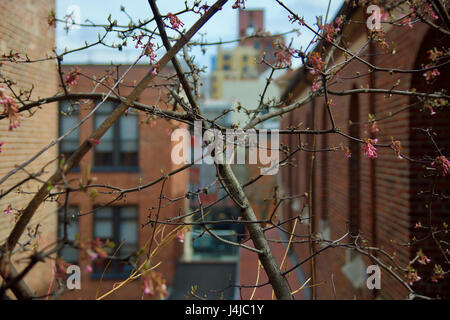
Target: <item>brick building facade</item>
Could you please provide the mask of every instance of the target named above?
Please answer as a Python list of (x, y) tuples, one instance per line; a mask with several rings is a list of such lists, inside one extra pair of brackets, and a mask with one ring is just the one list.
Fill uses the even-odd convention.
[[(420, 191), (428, 190), (430, 181), (423, 178), (425, 171), (421, 165), (398, 158), (392, 149), (377, 148), (378, 158), (373, 160), (363, 156), (360, 143), (352, 142), (337, 134), (315, 136), (284, 136), (284, 144), (294, 149), (300, 142), (312, 148), (314, 142), (316, 150), (347, 145), (352, 153), (351, 159), (346, 158), (343, 151), (315, 153), (314, 170), (310, 171), (311, 153), (304, 152), (295, 157), (295, 167), (284, 167), (282, 174), (282, 194), (300, 195), (310, 193), (310, 183), (312, 188), (313, 207), (309, 209), (312, 218), (313, 232), (329, 239), (338, 239), (349, 230), (354, 233), (359, 231), (369, 244), (383, 249), (395, 256), (395, 262), (404, 267), (415, 257), (418, 247), (409, 247), (402, 245), (425, 236), (414, 227), (417, 222), (427, 225), (426, 197), (420, 196)], [(368, 122), (368, 114), (374, 114), (379, 118), (388, 117), (378, 123), (379, 131), (376, 135), (380, 143), (391, 143), (391, 137), (402, 142), (403, 154), (416, 160), (426, 154), (436, 156), (431, 142), (415, 128), (432, 127), (437, 133), (437, 141), (445, 155), (450, 150), (448, 122), (450, 118), (447, 109), (438, 110), (435, 117), (415, 99), (408, 96), (360, 93), (356, 95), (331, 95), (336, 126), (345, 133), (362, 138), (366, 137), (364, 124)], [(366, 267), (374, 263), (367, 258), (345, 249), (336, 248), (323, 251), (316, 259), (317, 299), (344, 299), (361, 298), (404, 299), (409, 292), (382, 268), (381, 290), (369, 290), (366, 286)], [(427, 51), (434, 48), (448, 48), (448, 39), (419, 22), (412, 30), (408, 27), (385, 27), (387, 44), (395, 44), (395, 55), (385, 53), (380, 45), (370, 45), (360, 54), (375, 66), (408, 70), (419, 68), (426, 63)], [(329, 90), (340, 91), (364, 87), (406, 90), (414, 88), (421, 91), (432, 92), (434, 88), (449, 89), (448, 70), (444, 67), (439, 78), (432, 87), (428, 87), (422, 72), (410, 74), (380, 72), (368, 73), (368, 66), (354, 60), (336, 77), (341, 80), (330, 85)], [(422, 280), (413, 284), (413, 288), (426, 295), (448, 298), (450, 293), (449, 279), (435, 283), (431, 281), (431, 270), (434, 264), (445, 264), (435, 243), (427, 240), (419, 246), (432, 262), (427, 267), (414, 264)], [(320, 97), (283, 118), (281, 127), (286, 128), (300, 125), (299, 129), (331, 129), (331, 124), (326, 110), (324, 98)], [(284, 98), (289, 102), (306, 95), (311, 90), (312, 76), (303, 68), (296, 72), (285, 91)], [(351, 52), (356, 52), (367, 41), (368, 31), (356, 24), (345, 27), (343, 39)], [(433, 205), (433, 223), (442, 224), (448, 214), (448, 201), (436, 199)], [(299, 214), (299, 209), (306, 203), (293, 201), (283, 208), (284, 219)], [(367, 16), (361, 8), (343, 12), (353, 21), (366, 21)], [(307, 246), (296, 245), (295, 251), (299, 261), (310, 255)], [(448, 178), (439, 178), (437, 182), (440, 192), (449, 193)], [(336, 64), (344, 60), (340, 52), (333, 54)], [(296, 230), (298, 234), (307, 234), (307, 226), (302, 226)], [(303, 270), (308, 278), (311, 274), (310, 265), (304, 265)], [(382, 261), (386, 261), (384, 255), (375, 253)], [(389, 119), (389, 113), (399, 113)], [(316, 245), (318, 251), (322, 246)]]
[[(115, 126), (111, 128), (94, 148), (82, 160), (79, 167), (67, 177), (69, 181), (83, 180), (88, 166), (96, 179), (95, 183), (123, 188), (131, 188), (155, 180), (177, 168), (171, 161), (172, 142), (169, 134), (176, 126), (170, 121), (149, 117), (143, 113), (130, 110), (127, 115), (122, 117)], [(87, 193), (75, 193), (69, 197), (70, 208), (83, 215), (73, 222), (73, 233), (78, 232), (81, 239), (90, 239), (98, 237), (112, 240), (116, 245), (125, 240), (119, 256), (124, 256), (141, 248), (152, 238), (153, 228), (147, 224), (149, 215), (155, 218), (156, 210), (151, 208), (158, 208), (161, 182), (149, 188), (125, 194), (123, 198), (109, 205), (113, 196), (100, 193), (106, 189), (98, 188), (99, 195), (93, 198)], [(92, 273), (82, 272), (82, 288), (65, 294), (61, 298), (80, 299), (93, 299), (112, 289), (114, 284), (128, 277), (131, 270), (121, 264), (111, 266), (105, 274), (101, 284), (99, 280), (104, 269), (104, 265), (96, 267), (94, 262)], [(176, 201), (169, 205), (167, 199), (174, 199), (184, 195), (187, 182), (187, 172), (185, 171), (167, 179), (164, 185), (162, 207), (159, 214), (160, 219), (170, 218), (185, 210), (186, 200)], [(161, 272), (169, 289), (172, 285), (176, 264), (182, 253), (182, 244), (177, 241), (171, 241), (154, 257), (154, 261), (163, 262), (157, 271)], [(61, 144), (61, 153), (70, 152), (86, 138), (104, 118), (103, 109), (107, 113), (116, 105), (106, 101), (90, 120), (82, 125), (76, 134), (68, 137), (67, 144)], [(100, 79), (111, 67), (100, 65), (77, 65), (81, 74), (78, 83), (71, 92), (91, 92), (96, 83), (93, 79)], [(69, 117), (74, 117), (79, 120), (88, 114), (92, 106), (92, 101), (73, 107), (72, 113), (66, 111), (71, 108), (67, 102), (60, 103), (60, 109), (67, 114), (60, 117), (60, 130), (67, 131), (73, 121)], [(122, 96), (127, 96), (132, 90), (131, 86), (139, 81), (148, 71), (148, 65), (137, 65), (128, 72), (118, 90)], [(140, 299), (142, 295), (142, 282), (136, 279), (106, 298), (111, 299)], [(159, 87), (147, 88), (140, 97), (139, 102), (148, 105), (162, 107), (167, 93)], [(128, 66), (111, 69), (122, 75)], [(63, 72), (68, 73), (76, 66), (64, 65)], [(70, 261), (79, 263), (83, 271), (86, 267), (86, 261)], [(95, 92), (107, 92), (108, 89), (100, 85)], [(63, 252), (69, 259), (75, 257), (69, 252)], [(171, 227), (167, 226), (164, 232), (170, 232)]]
[[(53, 55), (55, 39), (55, 30), (46, 23), (48, 16), (55, 6), (55, 0), (23, 1), (6, 0), (0, 2), (0, 55), (8, 55), (12, 53), (19, 53), (20, 59), (25, 59), (25, 52), (31, 60)], [(33, 110), (33, 115), (25, 114), (21, 126), (11, 131), (8, 130), (9, 122), (6, 118), (0, 121), (0, 140), (3, 144), (0, 156), (0, 176), (3, 177), (17, 165), (22, 163), (29, 159), (50, 142), (56, 138), (58, 133), (57, 122), (57, 103), (46, 104), (41, 110)], [(53, 96), (58, 90), (58, 79), (56, 71), (56, 63), (52, 60), (33, 63), (18, 63), (6, 61), (0, 62), (1, 86), (5, 88), (8, 95), (13, 96), (4, 83), (5, 78), (13, 83), (12, 87), (17, 93), (21, 90), (29, 90), (34, 86), (30, 99), (35, 100), (40, 97)], [(32, 197), (32, 193), (41, 184), (31, 179), (20, 188), (23, 193), (13, 192), (0, 199), (0, 244), (5, 241), (15, 222), (15, 215), (28, 204)], [(56, 234), (57, 208), (55, 203), (44, 203), (37, 212), (30, 225), (34, 229), (38, 224), (38, 238), (32, 241), (39, 243), (39, 249), (56, 241)], [(24, 280), (37, 295), (46, 294), (51, 274), (50, 263), (36, 265)], [(29, 173), (37, 173), (45, 165), (57, 157), (58, 148), (51, 148), (26, 168)], [(19, 171), (0, 186), (0, 190), (4, 192), (28, 176), (27, 172)], [(52, 162), (46, 169), (44, 173), (38, 178), (46, 180), (56, 169), (56, 163)], [(25, 232), (19, 243), (25, 243), (28, 239)], [(9, 205), (12, 209), (12, 214), (3, 214)], [(15, 263), (18, 270), (24, 267), (25, 263)], [(17, 262), (19, 256), (15, 255), (12, 262)]]

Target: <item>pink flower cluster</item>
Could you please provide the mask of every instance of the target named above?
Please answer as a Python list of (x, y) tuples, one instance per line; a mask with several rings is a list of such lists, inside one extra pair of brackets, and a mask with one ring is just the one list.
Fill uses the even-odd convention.
[(180, 241), (178, 242), (183, 243), (185, 238), (186, 229), (184, 229), (180, 231), (176, 236), (176, 238)]
[(11, 205), (8, 205), (7, 209), (4, 211), (4, 214), (8, 215), (12, 213), (12, 209)]
[(319, 52), (310, 52), (308, 55), (308, 61), (311, 66), (312, 66), (312, 70), (310, 72), (311, 74), (316, 75), (323, 71), (325, 65)]
[[(440, 51), (435, 48), (432, 50), (428, 50), (429, 58), (432, 62), (426, 65), (425, 66), (426, 69), (433, 68), (436, 64), (438, 61), (438, 59), (444, 55), (444, 52)], [(425, 80), (429, 81), (440, 75), (439, 69), (435, 68), (433, 69), (428, 70), (422, 75), (427, 79)]]
[(401, 147), (401, 142), (397, 140), (394, 141), (393, 140), (391, 145), (392, 149), (396, 152), (398, 158), (401, 159), (402, 159), (401, 153), (402, 145)]
[[(146, 44), (143, 41), (143, 39), (148, 36), (142, 32), (141, 31), (141, 35), (135, 35), (132, 37), (136, 42), (135, 48), (138, 48), (139, 46), (144, 49), (144, 55), (148, 56), (150, 59), (150, 64), (157, 63), (157, 55), (154, 49), (154, 44), (150, 42), (151, 38), (151, 36), (149, 40)], [(155, 73), (156, 68), (154, 68)]]
[(23, 120), (23, 116), (19, 114), (19, 111), (15, 101), (11, 97), (6, 94), (6, 92), (5, 88), (1, 87), (0, 88), (0, 105), (3, 105), (4, 109), (3, 114), (8, 116), (10, 122), (9, 129), (10, 130), (12, 130), (20, 126), (20, 122)]
[(67, 275), (67, 269), (70, 265), (70, 264), (66, 262), (61, 258), (56, 258), (55, 263), (56, 271), (56, 275), (55, 275), (57, 279), (64, 280), (65, 282)]
[(429, 263), (431, 260), (421, 251), (423, 250), (419, 250), (417, 253), (417, 261), (421, 264), (425, 265)]
[(313, 92), (317, 92), (320, 88), (320, 86), (319, 82), (315, 79), (313, 82), (312, 86), (312, 90)]
[(435, 159), (431, 164), (432, 167), (436, 168), (441, 176), (446, 176), (450, 168), (450, 161), (444, 156), (439, 156), (435, 158)]
[(274, 51), (274, 55), (276, 59), (275, 66), (276, 68), (289, 67), (291, 64), (291, 56), (294, 52), (294, 51), (288, 48), (283, 45), (278, 45), (279, 50)]
[(75, 86), (78, 84), (79, 74), (79, 70), (77, 67), (74, 69), (65, 76), (65, 84), (68, 86)]
[(2, 142), (0, 142), (0, 154), (2, 152), (1, 147), (2, 147), (4, 143)]
[(297, 19), (294, 15), (288, 15), (289, 20), (291, 23), (295, 23), (293, 22), (298, 21), (301, 26), (305, 26), (305, 22), (304, 18)]
[(430, 113), (430, 115), (435, 115), (436, 113), (434, 110), (432, 105), (428, 103), (425, 103), (424, 106), (425, 108), (429, 109)]
[(439, 282), (437, 281), (444, 278), (445, 273), (443, 269), (440, 265), (435, 265), (434, 270), (433, 268), (433, 272), (432, 281), (435, 282)]
[(178, 30), (178, 28), (182, 28), (184, 25), (184, 23), (175, 15), (171, 13), (169, 13), (168, 12), (167, 17), (169, 20), (172, 28)]
[[(429, 81), (440, 75), (440, 74), (439, 70), (435, 68), (427, 71), (423, 74), (427, 81)], [(427, 68), (427, 69), (432, 67), (432, 66), (428, 64), (424, 67)]]
[(376, 148), (372, 145), (378, 143), (378, 139), (367, 139), (365, 142), (365, 143), (362, 148), (362, 150), (364, 153), (364, 155), (371, 159), (374, 159), (378, 157), (377, 153), (376, 152)]
[(336, 35), (341, 31), (341, 27), (344, 21), (342, 17), (338, 17), (335, 21), (325, 25), (323, 28), (324, 34), (324, 36), (328, 42), (333, 42), (335, 38)]
[(162, 299), (168, 296), (168, 293), (165, 279), (163, 279), (162, 274), (158, 272), (152, 271), (145, 271), (142, 276), (143, 285), (142, 288), (144, 294), (149, 296), (159, 298), (157, 299)]
[(344, 147), (341, 143), (340, 147), (343, 152), (344, 150), (344, 153), (347, 158), (351, 158), (352, 155), (350, 151), (349, 147), (345, 146)]
[(418, 275), (416, 270), (412, 268), (411, 267), (406, 277), (407, 279), (407, 281), (410, 286), (413, 285), (414, 282), (417, 282), (421, 280), (421, 277)]
[(365, 131), (364, 131), (366, 135), (371, 134), (373, 135), (379, 132), (380, 131), (377, 125), (376, 119), (375, 115), (371, 114), (369, 114), (368, 117), (368, 122), (369, 123), (365, 124)]

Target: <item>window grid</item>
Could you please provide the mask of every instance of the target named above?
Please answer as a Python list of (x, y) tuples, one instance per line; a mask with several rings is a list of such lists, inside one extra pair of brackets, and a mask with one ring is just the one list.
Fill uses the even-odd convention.
[[(112, 255), (123, 240), (122, 246), (115, 255), (118, 257), (125, 257), (137, 251), (138, 247), (138, 208), (134, 206), (115, 206), (113, 207), (102, 207), (96, 208), (96, 212), (94, 216), (94, 223), (93, 234), (94, 238), (99, 238), (104, 242), (108, 239), (114, 243), (115, 247), (107, 250), (108, 254)], [(131, 266), (119, 261), (112, 261), (105, 273), (104, 278), (109, 279), (120, 279), (128, 276), (131, 270)], [(130, 223), (135, 225), (133, 229), (135, 228), (134, 233), (136, 237), (135, 241), (129, 241), (129, 239), (124, 239), (124, 233), (121, 227), (126, 223)], [(92, 275), (93, 278), (97, 278), (101, 276), (106, 266), (107, 262), (94, 264), (94, 271)], [(103, 229), (100, 235), (99, 233), (99, 227), (100, 223), (109, 223), (112, 225), (108, 237)]]
[[(136, 171), (138, 167), (139, 145), (139, 139), (138, 116), (133, 113), (133, 109), (129, 109), (128, 115), (121, 117), (105, 134), (100, 142), (100, 144), (94, 148), (94, 170), (98, 171), (102, 171), (106, 170), (111, 171)], [(99, 127), (100, 125), (106, 117), (113, 109), (114, 105), (110, 104), (104, 104), (96, 113), (94, 117), (95, 128)], [(136, 130), (134, 136), (125, 138), (126, 132), (124, 128), (127, 124), (128, 121), (128, 128), (132, 130)], [(110, 143), (112, 147), (108, 147)], [(133, 119), (131, 122), (128, 120)]]

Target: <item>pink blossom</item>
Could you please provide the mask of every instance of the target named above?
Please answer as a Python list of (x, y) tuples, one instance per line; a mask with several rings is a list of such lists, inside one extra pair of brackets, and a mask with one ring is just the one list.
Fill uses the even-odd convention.
[(184, 229), (178, 233), (176, 237), (179, 241), (181, 243), (183, 243), (184, 242), (186, 230)]
[(142, 277), (143, 283), (143, 293), (150, 296), (153, 296), (154, 294), (152, 288), (153, 290), (153, 284), (152, 286), (151, 280), (147, 275), (143, 275)]
[(100, 141), (98, 139), (90, 138), (89, 140), (91, 144), (96, 144), (96, 145), (100, 144)]
[(171, 13), (168, 13), (167, 18), (169, 19), (171, 26), (173, 29), (177, 29), (184, 26), (184, 23), (175, 15)]
[(79, 69), (77, 68), (75, 68), (65, 76), (65, 81), (66, 85), (71, 86), (75, 86), (78, 84), (79, 74)]
[[(435, 68), (436, 69), (429, 70), (427, 71), (423, 74), (427, 81), (429, 81), (440, 75), (440, 74), (439, 70)], [(426, 65), (425, 68), (429, 68), (431, 67), (430, 65)]]
[(392, 141), (391, 148), (392, 146), (392, 148), (396, 153), (398, 158), (400, 159), (404, 158), (401, 155), (401, 148), (402, 150), (401, 142), (397, 140), (396, 141)]
[(446, 176), (450, 168), (450, 161), (447, 160), (445, 156), (438, 156), (431, 164), (431, 166), (436, 168), (441, 176)]
[(351, 153), (348, 147), (347, 148), (346, 146), (345, 155), (347, 158), (351, 158)]
[(85, 270), (87, 273), (91, 273), (93, 270), (92, 266), (90, 265), (86, 265)]
[(424, 265), (428, 264), (431, 260), (427, 257), (424, 255), (422, 255), (418, 260), (418, 262)]
[(150, 64), (155, 63), (158, 61), (156, 59), (157, 55), (154, 50), (154, 44), (150, 42), (151, 38), (151, 36), (147, 44), (144, 43), (143, 40), (147, 35), (142, 32), (141, 31), (141, 35), (135, 35), (132, 37), (136, 42), (135, 48), (138, 48), (139, 46), (144, 49), (144, 55), (148, 56), (150, 59)]
[(142, 40), (146, 35), (142, 32), (141, 31), (141, 35), (135, 35), (132, 37), (134, 41), (136, 41), (135, 49), (136, 48), (137, 48), (141, 45), (143, 47), (146, 45), (143, 45)]
[(340, 148), (343, 152), (344, 150), (344, 153), (347, 158), (351, 158), (351, 153), (349, 147), (345, 146), (344, 147), (341, 143)]
[(375, 143), (375, 145), (378, 141), (378, 139), (367, 139), (365, 143), (362, 148), (362, 152), (363, 151), (365, 156), (370, 157), (368, 158), (373, 159), (377, 158), (376, 148), (374, 147), (372, 143)]
[(289, 20), (292, 24), (293, 23), (298, 20), (298, 21), (301, 26), (305, 26), (305, 23), (304, 18), (300, 18), (298, 19), (293, 15), (288, 15)]
[(418, 275), (416, 270), (412, 269), (408, 272), (407, 279), (407, 281), (409, 285), (413, 285), (414, 282), (417, 282), (421, 280), (421, 277)]
[(67, 275), (67, 267), (70, 265), (62, 259), (61, 258), (57, 258), (55, 262), (56, 270), (56, 275), (55, 275), (57, 279), (66, 279)]
[(327, 41), (332, 42), (333, 42), (334, 38), (341, 30), (341, 26), (344, 20), (343, 21), (342, 17), (338, 17), (333, 24), (333, 22), (325, 25), (323, 28), (324, 32), (324, 35)]
[(369, 124), (365, 124), (365, 129), (366, 127), (365, 134), (370, 134), (368, 133), (374, 134), (378, 133), (380, 131), (378, 127), (377, 128), (377, 123), (375, 121)]
[(89, 259), (92, 261), (96, 260), (99, 256), (100, 255), (96, 252), (90, 249), (88, 249), (87, 252)]
[(312, 90), (313, 92), (317, 92), (320, 88), (320, 86), (318, 82), (316, 81), (314, 81), (312, 86)]
[(432, 105), (428, 104), (424, 104), (426, 105), (424, 106), (430, 110), (430, 115), (435, 115), (436, 113), (433, 108)]
[(3, 104), (4, 110), (3, 109), (3, 114), (8, 116), (10, 122), (9, 127), (10, 131), (20, 126), (20, 122), (24, 119), (22, 115), (20, 115), (19, 110), (15, 101), (11, 97), (7, 95), (5, 89), (2, 87), (0, 87), (0, 104)]
[(439, 17), (434, 11), (432, 8), (432, 4), (429, 4), (428, 7), (425, 7), (425, 11), (434, 19), (435, 19), (435, 20), (439, 18)]
[(3, 213), (8, 215), (12, 213), (12, 209), (11, 205), (8, 205), (7, 209), (4, 211), (5, 212)]
[(288, 48), (281, 45), (280, 45), (278, 50), (274, 52), (274, 55), (276, 59), (275, 66), (279, 68), (284, 67), (289, 67), (291, 64), (291, 55), (293, 51), (288, 49)]
[(314, 75), (318, 74), (323, 70), (325, 65), (323, 61), (319, 52), (312, 52), (308, 54), (308, 61), (312, 67), (313, 69), (309, 72)]
[(151, 73), (154, 75), (156, 75), (158, 72), (158, 66), (159, 65), (155, 64)]
[(2, 147), (4, 143), (2, 142), (0, 142), (0, 154), (2, 152), (1, 147)]
[[(154, 44), (149, 41), (145, 48), (144, 55), (148, 56), (150, 59), (150, 63), (156, 63), (157, 61), (156, 59), (157, 55), (154, 50)], [(154, 70), (156, 69), (155, 67)]]
[(434, 270), (433, 268), (433, 272), (432, 281), (436, 283), (437, 283), (439, 279), (444, 279), (444, 275), (445, 273), (440, 265), (435, 265)]

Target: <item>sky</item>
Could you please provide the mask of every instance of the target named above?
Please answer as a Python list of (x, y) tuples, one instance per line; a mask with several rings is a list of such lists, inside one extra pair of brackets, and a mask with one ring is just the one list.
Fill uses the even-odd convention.
[[(130, 1), (120, 0), (56, 0), (56, 16), (61, 19), (68, 13), (74, 13), (74, 16), (78, 16), (81, 23), (89, 21), (99, 24), (107, 24), (107, 18), (111, 14), (112, 20), (117, 20), (119, 24), (127, 25), (130, 21), (128, 17), (120, 8), (124, 6), (127, 12), (135, 21), (139, 19), (144, 20), (153, 16), (147, 0), (134, 0)], [(306, 28), (289, 22), (288, 13), (274, 0), (246, 0), (246, 9), (265, 9), (265, 29), (273, 34), (281, 33), (300, 28), (300, 36), (295, 32), (285, 36), (286, 43), (292, 43), (293, 48), (297, 49), (301, 48), (305, 49), (313, 35)], [(117, 63), (128, 64), (133, 62), (139, 55), (140, 51), (134, 47), (134, 42), (130, 39), (126, 48), (122, 51), (105, 47), (98, 46), (72, 54), (66, 55), (63, 62), (67, 64), (80, 64), (93, 63), (102, 64)], [(213, 41), (237, 39), (238, 34), (238, 11), (231, 8), (235, 0), (230, 0), (223, 9), (204, 25), (194, 40)], [(60, 53), (66, 49), (70, 50), (83, 46), (86, 40), (89, 43), (97, 41), (99, 34), (104, 34), (104, 28), (80, 27), (73, 27), (66, 33), (65, 23), (58, 23), (56, 32), (57, 40), (57, 49)], [(293, 10), (297, 15), (305, 18), (306, 22), (312, 25), (316, 22), (316, 16), (325, 15), (328, 7), (329, 0), (284, 0), (283, 3)], [(200, 66), (207, 66), (206, 72), (211, 71), (211, 59), (217, 52), (217, 46), (208, 46), (205, 52), (199, 47), (193, 48), (190, 54), (195, 57), (195, 62)], [(158, 0), (157, 4), (161, 14), (174, 13), (183, 9), (185, 0)], [(199, 15), (191, 13), (186, 13), (179, 16), (185, 25), (186, 31), (198, 19)], [(331, 0), (331, 7), (329, 15), (329, 20), (334, 17), (344, 0)], [(107, 43), (119, 43), (117, 35), (112, 33), (107, 39)], [(300, 66), (300, 61), (294, 61), (293, 68)], [(201, 3), (213, 4), (214, 0), (208, 0)], [(230, 44), (223, 47), (233, 47), (237, 44)], [(165, 52), (161, 51), (157, 53), (161, 56)], [(147, 57), (142, 62), (150, 62)], [(190, 5), (193, 0), (187, 0)]]

